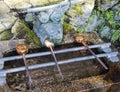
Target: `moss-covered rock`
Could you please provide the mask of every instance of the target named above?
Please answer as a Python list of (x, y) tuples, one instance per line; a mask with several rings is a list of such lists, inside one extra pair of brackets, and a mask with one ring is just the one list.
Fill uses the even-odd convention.
[[(109, 9), (104, 9), (101, 7), (100, 7), (102, 3), (104, 0), (100, 2), (100, 0), (97, 0), (96, 3), (96, 5), (91, 15), (85, 25), (81, 26), (81, 27), (83, 31), (84, 32), (88, 32), (97, 31), (99, 33), (100, 37), (110, 41), (110, 40), (114, 41), (118, 39), (119, 37), (120, 39), (120, 33), (119, 35), (120, 26), (119, 28), (120, 24), (119, 22), (120, 20), (120, 5), (119, 3), (112, 7), (113, 8), (109, 7)], [(103, 3), (110, 4), (107, 2), (112, 2), (109, 0), (107, 0)], [(81, 32), (81, 30), (77, 30), (80, 32)], [(107, 6), (108, 5), (104, 6), (107, 7)]]
[(0, 22), (0, 32), (2, 32), (6, 29), (5, 28)]
[(40, 42), (38, 38), (34, 32), (34, 31), (29, 28), (23, 20), (18, 20), (12, 28), (11, 32), (15, 35), (13, 36), (15, 36), (19, 39), (27, 39), (25, 40), (29, 43), (33, 43), (39, 46), (40, 46)]
[(82, 4), (75, 4), (72, 8), (75, 10), (76, 14), (80, 15), (84, 13), (84, 11), (82, 9)]
[(12, 38), (13, 36), (13, 34), (8, 30), (1, 32), (0, 35), (0, 41), (4, 40), (8, 40)]
[(89, 1), (84, 1), (79, 3), (73, 4), (75, 5), (72, 5), (66, 13), (67, 17), (68, 15), (70, 19), (70, 24), (74, 25), (75, 27), (79, 27), (84, 24), (85, 24), (86, 20), (87, 22), (89, 17), (90, 16), (92, 11), (94, 7), (94, 4), (95, 0), (87, 0)]
[(63, 23), (63, 27), (64, 33), (71, 32), (69, 31), (74, 31), (74, 26), (68, 23), (64, 22)]

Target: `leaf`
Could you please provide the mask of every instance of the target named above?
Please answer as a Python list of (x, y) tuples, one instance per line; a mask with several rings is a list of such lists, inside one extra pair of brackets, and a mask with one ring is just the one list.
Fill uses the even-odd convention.
[(111, 41), (114, 41), (118, 39), (119, 37), (120, 39), (120, 29), (116, 31), (112, 36)]

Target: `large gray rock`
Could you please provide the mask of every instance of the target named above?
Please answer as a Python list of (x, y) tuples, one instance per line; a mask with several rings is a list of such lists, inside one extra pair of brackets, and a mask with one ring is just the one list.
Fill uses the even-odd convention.
[(11, 29), (11, 33), (15, 34), (14, 35), (14, 38), (21, 39), (22, 38), (23, 39), (26, 34), (27, 28), (27, 27), (22, 21), (18, 19), (12, 27)]
[(4, 40), (8, 40), (12, 38), (13, 36), (13, 34), (8, 30), (3, 32), (0, 34), (0, 41)]
[(120, 1), (118, 0), (101, 0), (102, 3), (100, 7), (105, 10), (109, 9), (110, 8), (114, 5), (118, 3)]
[(114, 20), (120, 23), (119, 20), (120, 22), (120, 4), (118, 4), (112, 8), (113, 13), (114, 11), (115, 17), (114, 15)]
[(4, 0), (5, 3), (11, 8), (17, 8), (18, 9), (27, 8), (31, 7), (30, 1), (28, 0)]
[(33, 28), (35, 33), (36, 33), (39, 38), (40, 38), (42, 45), (44, 45), (44, 40), (48, 40), (54, 42), (56, 44), (60, 44), (62, 40), (63, 34), (63, 28), (61, 22), (53, 23), (54, 22), (49, 22), (45, 24), (42, 24), (38, 23), (34, 24), (34, 28)]
[(0, 32), (3, 32), (5, 29), (4, 25), (1, 23), (0, 24)]
[(3, 30), (7, 30), (11, 28), (15, 22), (17, 18), (11, 14), (10, 13), (10, 8), (2, 1), (0, 1), (0, 32), (5, 31)]
[(101, 38), (104, 38), (109, 40), (110, 39), (112, 35), (111, 34), (111, 29), (107, 26), (105, 26), (100, 33)]
[(2, 1), (0, 1), (0, 16), (1, 16), (5, 14), (10, 12), (10, 8)]
[[(0, 16), (0, 25), (1, 25), (3, 30), (10, 29), (14, 24), (17, 19), (16, 17), (10, 14), (5, 14), (2, 16)], [(1, 28), (0, 27), (0, 29), (1, 29)]]
[(10, 30), (11, 28), (14, 24), (17, 18), (11, 15), (5, 14), (1, 16), (0, 17), (0, 33), (1, 31), (0, 36), (0, 41), (3, 40), (7, 40), (11, 39), (13, 35)]
[(11, 30), (11, 33), (15, 34), (13, 35), (15, 36), (11, 39), (15, 38), (13, 39), (25, 39), (26, 42), (28, 42), (28, 44), (33, 43), (36, 45), (40, 45), (40, 41), (39, 40), (33, 31), (34, 30), (32, 30), (27, 26), (25, 22), (18, 19), (15, 23)]
[(19, 34), (17, 33), (21, 30), (19, 29), (23, 27), (21, 27), (22, 23), (21, 24), (19, 20), (18, 19), (12, 27), (11, 32), (11, 33), (15, 34)]
[(19, 39), (21, 40), (12, 40), (0, 41), (0, 45), (1, 49), (0, 47), (0, 52), (4, 53), (5, 52), (7, 51), (8, 52), (11, 50), (15, 49), (18, 44), (23, 44), (25, 40), (23, 39)]
[(101, 18), (103, 19), (99, 19), (99, 17), (98, 16), (94, 14), (94, 15), (91, 16), (86, 24), (83, 28), (85, 32), (91, 32), (96, 30), (98, 26), (101, 26), (105, 21), (105, 19)]
[(74, 5), (68, 10), (67, 15), (71, 16), (70, 17), (70, 23), (73, 25), (78, 27), (82, 25), (87, 21), (88, 21), (89, 16), (90, 16), (92, 11), (94, 7), (95, 0), (85, 0), (84, 2), (80, 3), (79, 3), (76, 5)]

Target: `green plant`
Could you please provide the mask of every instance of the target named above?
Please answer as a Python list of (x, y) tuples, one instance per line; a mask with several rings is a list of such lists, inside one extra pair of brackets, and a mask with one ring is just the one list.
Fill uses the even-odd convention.
[(105, 14), (106, 24), (107, 24), (112, 28), (116, 28), (116, 23), (114, 19), (114, 15), (113, 11), (106, 11)]
[(120, 29), (118, 30), (116, 30), (112, 36), (111, 41), (114, 41), (118, 39), (119, 37), (120, 39)]
[(120, 16), (120, 10), (115, 13), (119, 15), (117, 16)]
[(83, 33), (85, 31), (83, 29), (79, 27), (77, 30), (79, 33)]
[(116, 31), (114, 33), (111, 38), (111, 41), (113, 41), (117, 40), (120, 36), (120, 29), (117, 29), (118, 28), (119, 24), (115, 22), (117, 21), (114, 20), (114, 16), (115, 16), (113, 11), (106, 11), (105, 14), (106, 24), (113, 29), (116, 29)]

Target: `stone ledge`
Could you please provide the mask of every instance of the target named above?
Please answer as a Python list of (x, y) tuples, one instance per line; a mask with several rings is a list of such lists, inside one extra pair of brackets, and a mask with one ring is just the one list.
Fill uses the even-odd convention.
[(22, 39), (18, 39), (20, 40), (12, 40), (0, 41), (0, 52), (3, 53), (7, 51), (9, 51), (15, 49), (17, 44), (25, 43), (23, 42), (26, 40)]

